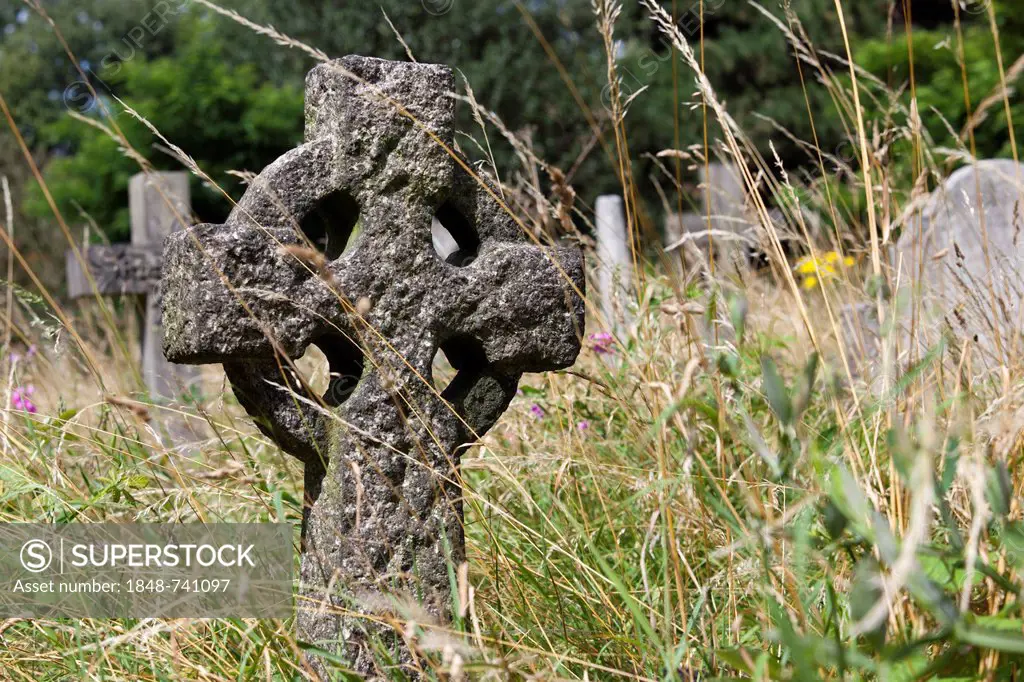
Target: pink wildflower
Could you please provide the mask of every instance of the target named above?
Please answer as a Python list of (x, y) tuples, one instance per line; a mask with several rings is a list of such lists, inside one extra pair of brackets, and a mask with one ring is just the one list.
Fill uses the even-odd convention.
[(12, 407), (17, 410), (23, 410), (29, 413), (37, 413), (37, 408), (30, 398), (34, 391), (34, 386), (30, 385), (23, 388), (15, 388), (12, 392)]
[(592, 334), (590, 338), (594, 352), (600, 355), (613, 354), (614, 338), (610, 333), (604, 332)]
[(533, 404), (530, 409), (531, 413), (538, 419), (545, 417), (545, 412), (542, 407), (536, 404)]
[(578, 431), (587, 431), (590, 427), (589, 421), (585, 420), (581, 420), (576, 424)]

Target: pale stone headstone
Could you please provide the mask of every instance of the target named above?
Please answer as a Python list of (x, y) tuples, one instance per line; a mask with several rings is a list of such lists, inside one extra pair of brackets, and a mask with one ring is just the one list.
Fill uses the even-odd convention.
[(707, 253), (709, 240), (707, 233), (709, 224), (706, 214), (690, 213), (678, 214), (674, 213), (667, 216), (665, 224), (665, 244), (666, 250), (675, 250), (684, 246), (692, 245), (701, 253)]
[[(306, 142), (263, 170), (223, 225), (198, 225), (168, 239), (163, 273), (165, 353), (173, 362), (222, 363), (236, 395), (262, 431), (305, 465), (305, 504), (298, 631), (300, 639), (341, 655), (356, 673), (376, 677), (374, 641), (391, 648), (397, 662), (409, 664), (414, 654), (381, 615), (403, 616), (399, 603), (417, 602), (428, 617), (444, 623), (452, 603), (449, 568), (465, 560), (458, 464), (462, 451), (493, 425), (514, 397), (521, 374), (569, 367), (579, 354), (584, 320), (582, 256), (576, 247), (541, 248), (532, 243), (482, 184), (491, 180), (471, 177), (454, 158), (454, 76), (446, 66), (395, 62), (352, 56), (313, 68), (306, 83)], [(313, 394), (289, 364), (312, 344), (322, 349), (331, 366), (332, 383), (323, 397)], [(442, 259), (432, 244), (432, 218), (438, 217), (459, 246), (458, 257)], [(433, 388), (431, 363), (440, 348), (458, 373), (444, 389)], [(309, 662), (322, 673), (326, 663), (315, 658)], [(347, 240), (358, 221), (358, 236)], [(418, 677), (407, 664), (407, 678)]]
[(628, 301), (633, 281), (633, 260), (622, 197), (615, 195), (602, 195), (597, 198), (595, 207), (598, 277), (598, 283), (604, 321), (613, 330), (630, 320)]
[(1024, 351), (1019, 339), (1021, 324), (1021, 300), (1024, 295), (1024, 214), (1024, 166), (1009, 160), (984, 160), (956, 171), (932, 194), (921, 214), (908, 220), (894, 250), (894, 268), (898, 268), (904, 306), (921, 301), (923, 338), (917, 339), (927, 346), (938, 341), (936, 332), (946, 329), (993, 358), (1008, 357), (1015, 344), (1017, 353)]
[(711, 216), (722, 229), (736, 231), (746, 226), (746, 197), (740, 170), (732, 163), (713, 162), (700, 169), (701, 185), (706, 190), (702, 193), (710, 203)]
[[(177, 396), (199, 377), (195, 367), (170, 363), (163, 357), (159, 286), (163, 241), (166, 236), (181, 228), (191, 215), (191, 210), (188, 173), (182, 172), (149, 172), (135, 174), (129, 181), (129, 205), (131, 225), (131, 243), (106, 246), (88, 246), (80, 249), (82, 260), (70, 249), (66, 254), (66, 274), (69, 297), (80, 298), (95, 295), (138, 295), (144, 298), (145, 308), (142, 338), (142, 376), (150, 395), (167, 398)], [(84, 261), (89, 274), (82, 267)]]
[(670, 214), (666, 217), (665, 228), (666, 251), (686, 247), (688, 252), (702, 254), (706, 259), (711, 243), (714, 245), (716, 263), (733, 269), (743, 253), (745, 239), (743, 233), (749, 230), (753, 220), (748, 215), (743, 184), (739, 169), (735, 165), (712, 161), (708, 166), (699, 168), (699, 187), (702, 209), (701, 213)]

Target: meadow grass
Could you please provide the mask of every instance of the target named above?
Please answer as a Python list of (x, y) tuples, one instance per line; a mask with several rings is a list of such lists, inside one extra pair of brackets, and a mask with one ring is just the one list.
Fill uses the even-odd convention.
[[(753, 234), (768, 262), (759, 272), (664, 251), (637, 189), (623, 120), (628, 106), (617, 96), (614, 29), (618, 3), (594, 0), (614, 95), (603, 133), (620, 174), (637, 261), (628, 324), (613, 325), (591, 300), (583, 352), (572, 370), (527, 377), (510, 409), (481, 443), (462, 457), (468, 563), (453, 567), (454, 621), (444, 627), (397, 614), (394, 625), (413, 646), (427, 677), (439, 679), (701, 680), (706, 679), (1018, 679), (1024, 648), (1019, 565), (1024, 558), (1020, 464), (1024, 403), (1024, 373), (1017, 355), (984, 356), (967, 341), (928, 330), (920, 301), (901, 300), (887, 251), (898, 231), (914, 224), (922, 196), (937, 181), (948, 158), (970, 158), (969, 146), (943, 151), (931, 144), (911, 108), (847, 58), (844, 76), (815, 52), (792, 15), (776, 19), (813, 87), (827, 87), (847, 120), (857, 160), (837, 158), (807, 141), (817, 172), (799, 183), (774, 159), (763, 159), (700, 74), (701, 46), (691, 45), (654, 3), (645, 2), (652, 22), (673, 42), (718, 140), (698, 150), (668, 150), (660, 157), (666, 207), (676, 205), (680, 169), (724, 158), (743, 159), (743, 179), (757, 223)], [(8, 286), (4, 399), (22, 396), (21, 409), (6, 409), (0, 424), (0, 521), (288, 522), (299, 528), (302, 469), (253, 428), (216, 367), (205, 368), (202, 383), (176, 401), (152, 401), (145, 396), (132, 354), (135, 312), (129, 302), (88, 301), (69, 310), (47, 293)], [(0, 676), (14, 680), (297, 680), (305, 674), (291, 620), (13, 620), (0, 623)], [(507, 188), (544, 206), (517, 215), (527, 230), (574, 212), (581, 223), (592, 219), (550, 168), (468, 92), (462, 99), (497, 135), (511, 144), (531, 176), (551, 178), (557, 192), (536, 184)], [(892, 126), (914, 143), (914, 178), (899, 191), (866, 130), (861, 98), (892, 102)], [(879, 336), (842, 334), (842, 308), (855, 303), (882, 318)], [(297, 361), (313, 385), (324, 382), (322, 362), (311, 356)], [(866, 227), (845, 200), (862, 195)], [(267, 27), (250, 26), (288, 47), (296, 43)], [(827, 217), (827, 229), (809, 227), (806, 210)], [(393, 679), (405, 678), (381, 652), (381, 665)], [(891, 323), (910, 304), (910, 329)], [(771, 203), (784, 207), (784, 225), (768, 216)], [(102, 123), (117, 138), (116, 118)], [(831, 181), (840, 166), (846, 187)], [(836, 258), (850, 265), (829, 272)]]

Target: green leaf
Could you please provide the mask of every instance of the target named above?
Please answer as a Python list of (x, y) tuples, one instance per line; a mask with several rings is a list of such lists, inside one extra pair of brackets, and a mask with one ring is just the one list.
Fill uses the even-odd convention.
[(740, 372), (740, 367), (739, 358), (734, 354), (730, 352), (722, 352), (717, 354), (717, 366), (722, 375), (730, 378), (734, 378), (738, 376)]
[(1012, 561), (1018, 566), (1024, 565), (1024, 522), (1018, 521), (1014, 521), (1006, 524), (1000, 538), (1001, 544), (1008, 552)]
[(905, 481), (910, 481), (912, 464), (916, 449), (907, 432), (900, 425), (896, 425), (887, 432), (887, 442), (894, 465), (901, 478)]
[(128, 477), (125, 482), (125, 485), (130, 489), (138, 490), (146, 488), (150, 482), (147, 476), (141, 474), (137, 474)]
[(761, 359), (763, 378), (763, 387), (770, 406), (778, 419), (785, 426), (791, 425), (793, 420), (793, 413), (792, 402), (788, 391), (778, 372), (777, 366), (770, 356), (763, 355)]
[(736, 295), (730, 299), (729, 306), (730, 322), (735, 332), (736, 344), (737, 348), (742, 345), (749, 305), (745, 297), (741, 295)]
[(958, 463), (960, 457), (959, 446), (959, 440), (956, 436), (952, 436), (948, 439), (946, 451), (944, 455), (943, 462), (942, 478), (939, 491), (940, 495), (944, 495), (950, 488), (955, 477)]
[(958, 640), (966, 644), (1013, 654), (1024, 654), (1024, 635), (1020, 630), (1014, 631), (999, 630), (992, 628), (975, 625), (959, 624), (955, 629), (955, 634)]
[(986, 484), (986, 498), (994, 514), (1000, 517), (1004, 517), (1009, 513), (1012, 496), (1012, 485), (1005, 461), (999, 460), (988, 470)]
[(823, 515), (824, 525), (829, 535), (834, 541), (840, 538), (848, 524), (848, 520), (841, 510), (837, 507), (833, 501), (829, 500), (824, 504)]
[(79, 410), (77, 409), (68, 409), (61, 412), (56, 418), (60, 421), (66, 421), (72, 418), (78, 414)]
[(796, 388), (796, 396), (794, 400), (794, 419), (799, 419), (809, 405), (814, 386), (819, 364), (819, 356), (817, 352), (813, 352), (805, 366)]
[[(855, 568), (849, 598), (851, 617), (857, 623), (866, 616), (876, 605), (884, 597), (879, 566), (873, 556), (867, 556), (859, 561)], [(879, 624), (864, 634), (865, 639), (875, 650), (879, 650), (885, 645), (887, 619), (882, 618)]]
[(339, 676), (337, 679), (344, 680), (352, 680), (353, 682), (364, 679), (364, 676), (358, 674), (347, 667), (351, 663), (338, 654), (319, 647), (313, 644), (299, 640), (297, 643), (300, 649), (312, 656), (337, 666), (330, 669), (331, 674)]
[[(760, 657), (767, 653), (745, 647), (728, 649), (720, 649), (715, 652), (716, 657), (728, 666), (747, 675), (752, 675)], [(769, 674), (769, 679), (781, 679), (783, 675), (783, 670), (777, 658), (769, 656), (766, 663)], [(753, 667), (748, 664), (748, 660), (755, 663)], [(720, 679), (736, 679), (734, 678), (716, 678)]]

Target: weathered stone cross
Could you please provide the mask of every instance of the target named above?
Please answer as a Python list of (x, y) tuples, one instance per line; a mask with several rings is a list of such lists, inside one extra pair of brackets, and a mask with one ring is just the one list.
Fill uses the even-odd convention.
[(183, 227), (182, 221), (187, 220), (191, 214), (188, 174), (184, 172), (151, 172), (134, 174), (129, 183), (129, 206), (131, 222), (131, 242), (104, 246), (88, 246), (81, 249), (81, 259), (70, 249), (66, 254), (66, 277), (69, 297), (78, 298), (95, 295), (137, 295), (145, 298), (145, 313), (142, 337), (142, 375), (150, 395), (169, 398), (177, 395), (198, 376), (197, 369), (167, 362), (163, 356), (160, 300), (158, 294), (162, 255), (162, 243), (167, 235)]
[[(512, 400), (521, 374), (567, 367), (576, 360), (583, 331), (583, 264), (578, 248), (542, 248), (532, 243), (495, 198), (499, 192), (489, 181), (469, 175), (453, 146), (453, 77), (448, 67), (350, 57), (315, 67), (306, 80), (306, 142), (269, 165), (251, 186), (224, 225), (198, 225), (168, 238), (164, 268), (165, 353), (174, 362), (221, 362), (239, 400), (264, 433), (305, 464), (306, 509), (303, 523), (302, 592), (298, 625), (300, 638), (341, 653), (356, 671), (375, 675), (371, 639), (380, 638), (406, 663), (414, 655), (391, 630), (376, 624), (384, 613), (403, 614), (398, 601), (417, 602), (441, 623), (452, 607), (448, 567), (465, 559), (458, 463), (462, 449), (489, 429)], [(313, 396), (290, 364), (312, 343), (327, 356), (333, 381), (324, 396)], [(434, 216), (451, 232), (460, 249), (442, 261), (432, 246), (431, 226)], [(434, 389), (431, 364), (440, 348), (458, 373), (446, 388)]]

